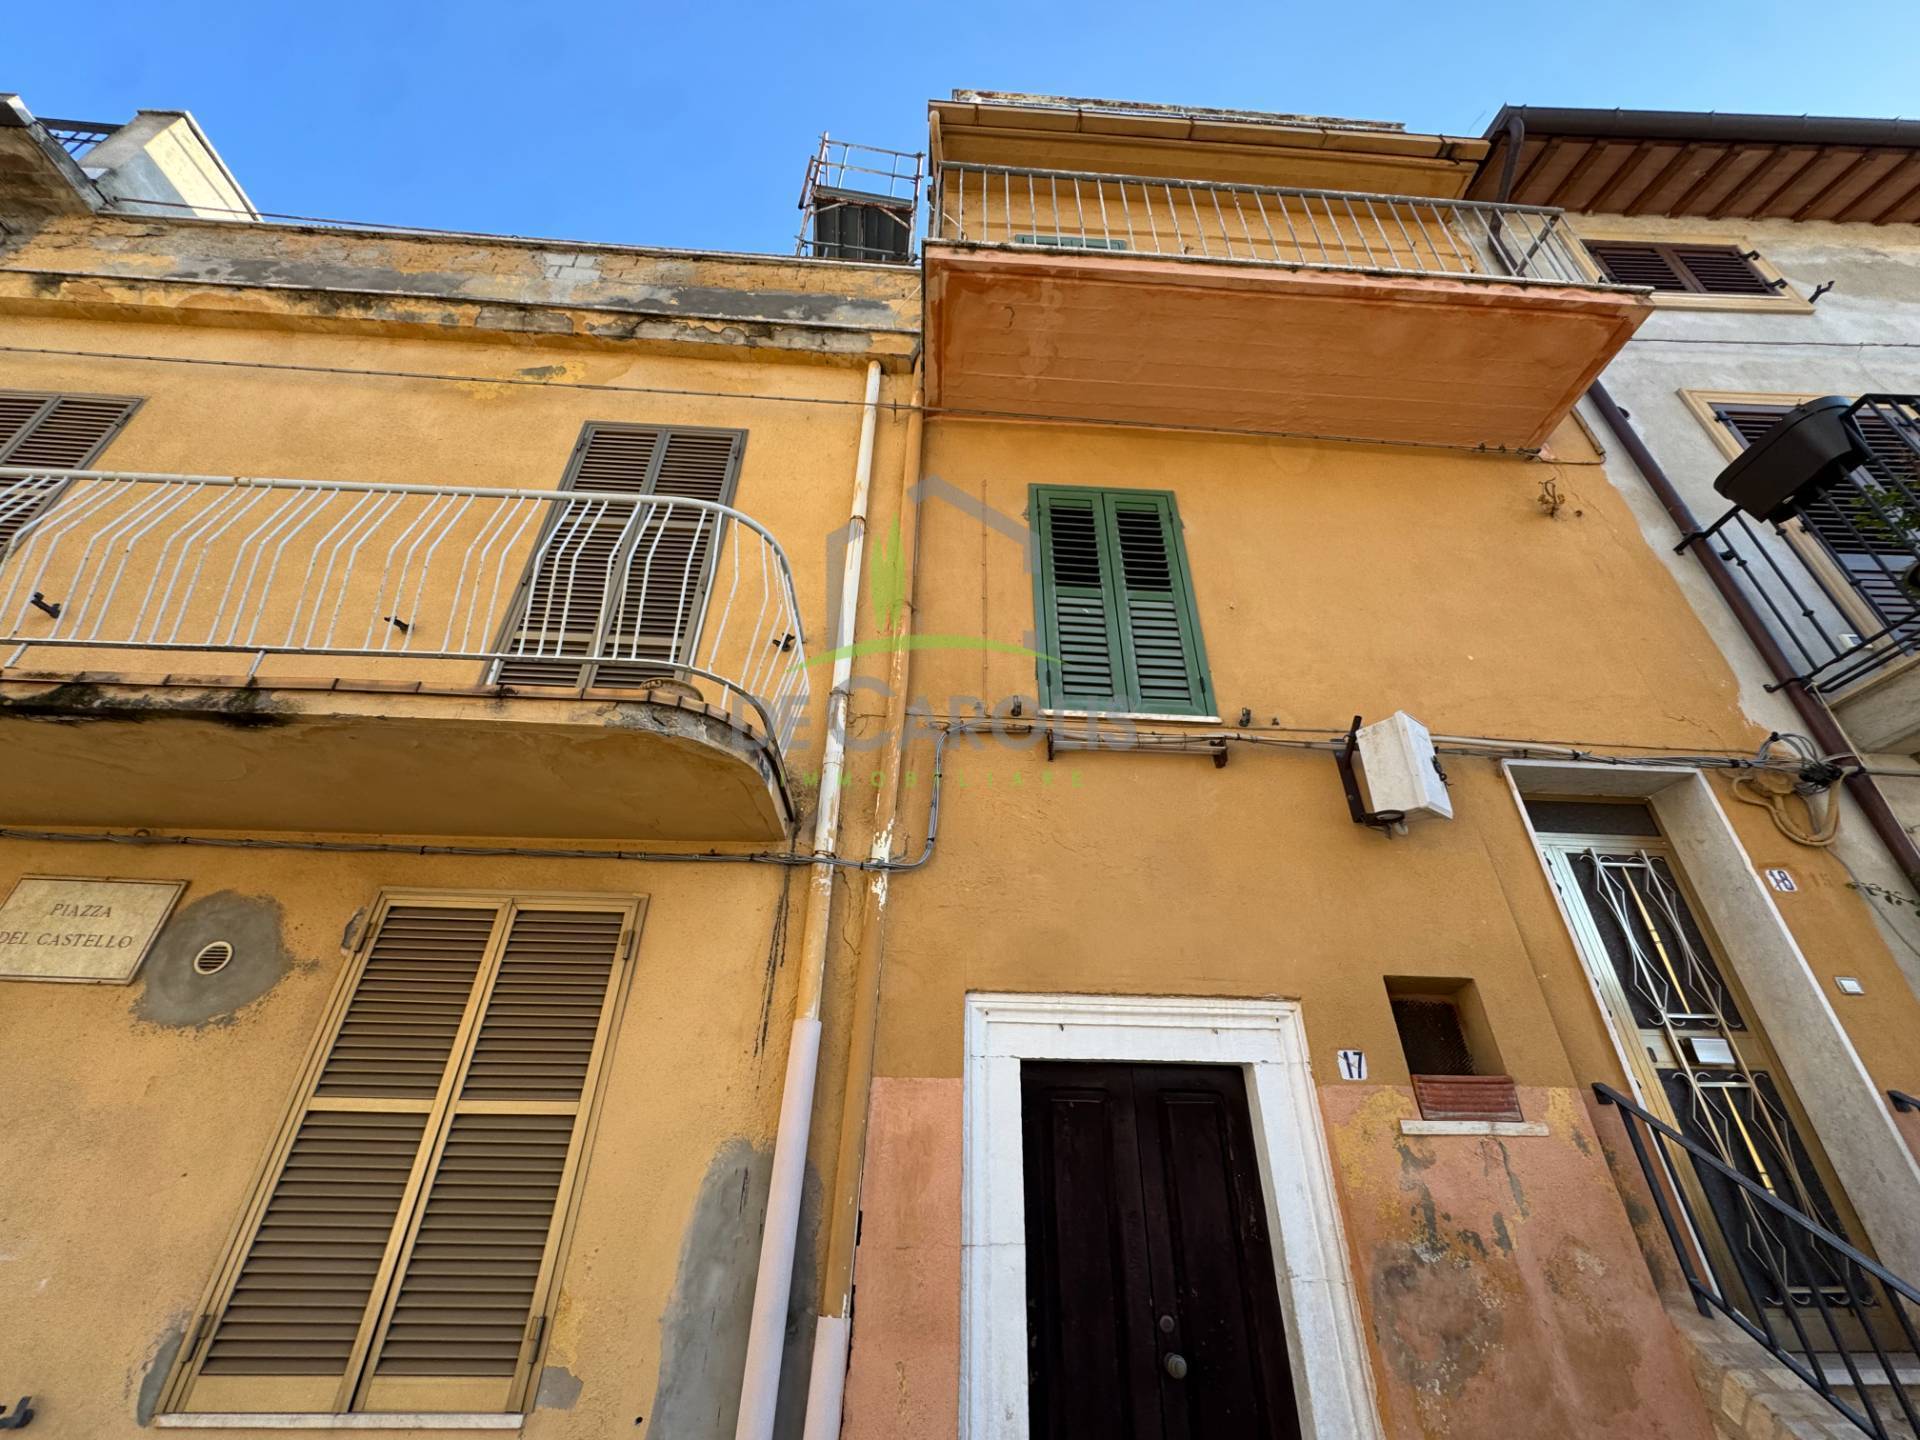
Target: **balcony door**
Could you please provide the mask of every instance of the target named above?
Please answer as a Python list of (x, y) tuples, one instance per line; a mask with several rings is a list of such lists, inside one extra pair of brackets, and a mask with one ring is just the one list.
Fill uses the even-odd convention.
[[(1865, 1251), (1864, 1231), (1848, 1205), (1768, 1038), (1715, 950), (1648, 807), (1642, 803), (1530, 800), (1528, 807), (1590, 975), (1622, 1043), (1644, 1104), (1735, 1171)], [(1711, 1233), (1697, 1235), (1731, 1304), (1778, 1334), (1794, 1334), (1793, 1307), (1811, 1340), (1832, 1343), (1817, 1315), (1820, 1299), (1842, 1311), (1854, 1281), (1827, 1251), (1810, 1252), (1823, 1294), (1816, 1300), (1772, 1211), (1704, 1166), (1688, 1176), (1691, 1211)], [(1842, 1326), (1847, 1348), (1866, 1348), (1864, 1337)]]
[(697, 663), (702, 618), (725, 524), (725, 512), (672, 501), (732, 503), (746, 438), (746, 431), (594, 423), (586, 425), (570, 459), (562, 486), (569, 498), (554, 506), (529, 563), (492, 677), (496, 683), (530, 687), (638, 687), (658, 679), (683, 679)]
[[(1908, 649), (1920, 642), (1920, 592), (1909, 575), (1920, 560), (1920, 411), (1910, 405), (1881, 404), (1862, 408), (1856, 415), (1872, 456), (1868, 463), (1807, 507), (1785, 531), (1821, 570), (1838, 571), (1845, 588), (1839, 598), (1864, 638), (1889, 630)], [(1788, 404), (1718, 403), (1713, 412), (1744, 447), (1755, 443), (1792, 407)]]

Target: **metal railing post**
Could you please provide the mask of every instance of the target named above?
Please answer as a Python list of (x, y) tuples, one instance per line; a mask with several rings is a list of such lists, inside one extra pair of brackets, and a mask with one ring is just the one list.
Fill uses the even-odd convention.
[(245, 657), (244, 684), (271, 684), (275, 656), (322, 655), (365, 661), (367, 680), (424, 679), (435, 662), (474, 661), (494, 683), (507, 665), (516, 686), (627, 689), (687, 685), (720, 710), (750, 715), (775, 750), (785, 750), (810, 696), (801, 614), (788, 559), (766, 526), (722, 502), (649, 494), (0, 467), (0, 652), (15, 666), (31, 651), (156, 651)]

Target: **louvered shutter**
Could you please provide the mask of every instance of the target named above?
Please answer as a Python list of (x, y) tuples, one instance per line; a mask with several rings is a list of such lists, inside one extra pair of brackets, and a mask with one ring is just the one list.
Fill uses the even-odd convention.
[(1104, 513), (1098, 491), (1060, 492), (1042, 492), (1035, 509), (1041, 550), (1040, 609), (1042, 701), (1052, 707), (1095, 710), (1125, 707), (1123, 656), (1118, 625), (1118, 606), (1111, 584), (1112, 567)]
[[(1920, 556), (1920, 539), (1912, 528), (1920, 512), (1920, 460), (1914, 447), (1920, 443), (1920, 417), (1910, 410), (1890, 415), (1883, 408), (1857, 411), (1855, 417), (1872, 456), (1862, 474), (1858, 471), (1800, 510), (1799, 520), (1838, 565), (1877, 623), (1875, 629), (1912, 622), (1920, 617), (1920, 601), (1906, 585), (1903, 577)], [(1714, 412), (1746, 446), (1755, 443), (1792, 407), (1785, 404), (1719, 404)]]
[(551, 1283), (561, 1201), (580, 1157), (590, 1075), (611, 1017), (610, 1004), (628, 918), (624, 912), (520, 909), (512, 920), (472, 1051), (372, 1359), (360, 1409), (515, 1409), (539, 1338), (531, 1320)]
[(634, 908), (408, 902), (386, 908), (279, 1156), (209, 1313), (189, 1350), (177, 1409), (198, 1413), (335, 1413), (351, 1410), (505, 1411), (520, 1407), (539, 1338), (532, 1319), (546, 1304), (595, 1072), (605, 1044)]
[[(547, 529), (524, 588), (525, 595), (506, 647), (521, 653), (502, 662), (494, 677), (502, 683), (533, 686), (632, 686), (673, 672), (674, 664), (691, 662), (723, 520), (717, 512), (638, 505), (591, 496), (635, 493), (731, 503), (745, 441), (745, 432), (595, 424), (585, 427), (562, 487), (582, 497), (562, 506)], [(597, 665), (560, 657), (594, 655), (610, 657)]]
[(1121, 630), (1131, 697), (1141, 711), (1152, 713), (1208, 713), (1212, 709), (1201, 662), (1197, 621), (1181, 560), (1176, 517), (1169, 497), (1110, 492), (1105, 498), (1123, 612)]
[[(0, 392), (0, 466), (45, 468), (55, 470), (88, 468), (141, 402), (137, 398), (125, 397)], [(56, 495), (65, 482), (58, 477), (0, 478), (0, 556), (14, 536)]]
[(1587, 242), (1587, 249), (1609, 278), (1619, 284), (1647, 286), (1661, 292), (1766, 297), (1778, 293), (1779, 287), (1756, 268), (1743, 250), (1736, 246), (1682, 245), (1597, 240)]
[(1588, 241), (1587, 248), (1609, 279), (1618, 284), (1650, 287), (1658, 291), (1685, 291), (1690, 288), (1680, 271), (1658, 245), (1620, 242)]
[(1199, 628), (1172, 498), (1162, 493), (1037, 487), (1032, 498), (1040, 552), (1037, 598), (1041, 647), (1040, 676), (1043, 705), (1058, 709), (1180, 714), (1210, 713), (1212, 706)]
[(1675, 261), (1684, 269), (1699, 291), (1710, 294), (1766, 297), (1777, 293), (1777, 287), (1758, 271), (1744, 251), (1735, 246), (1698, 246), (1676, 245), (1669, 250)]

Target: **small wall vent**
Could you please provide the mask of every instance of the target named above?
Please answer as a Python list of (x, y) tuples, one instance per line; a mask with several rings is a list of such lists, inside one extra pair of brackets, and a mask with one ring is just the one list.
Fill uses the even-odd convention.
[(219, 973), (231, 962), (234, 954), (233, 946), (227, 941), (214, 941), (203, 947), (193, 958), (192, 966), (197, 975), (210, 976)]

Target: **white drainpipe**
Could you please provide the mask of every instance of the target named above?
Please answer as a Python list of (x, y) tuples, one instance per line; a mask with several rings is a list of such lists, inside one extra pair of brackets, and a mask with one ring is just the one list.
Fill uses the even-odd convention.
[[(819, 1056), (821, 1007), (834, 879), (832, 865), (811, 868), (801, 947), (797, 999), (778, 1126), (735, 1435), (736, 1440), (772, 1440)], [(813, 841), (815, 856), (832, 856), (837, 851), (849, 690), (882, 371), (876, 360), (868, 368), (838, 619)]]

